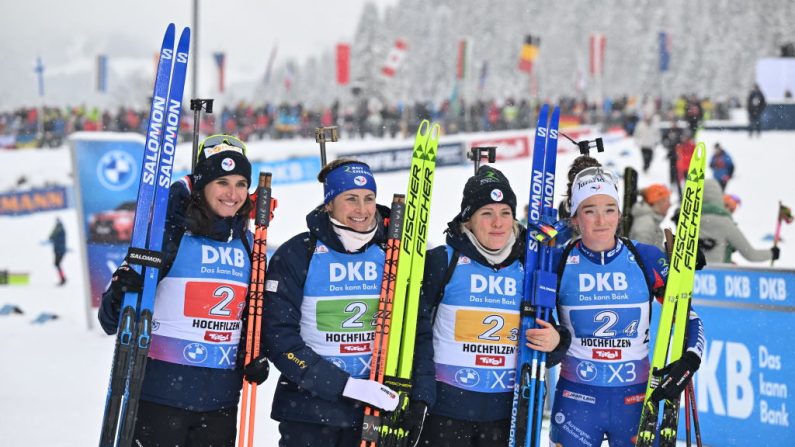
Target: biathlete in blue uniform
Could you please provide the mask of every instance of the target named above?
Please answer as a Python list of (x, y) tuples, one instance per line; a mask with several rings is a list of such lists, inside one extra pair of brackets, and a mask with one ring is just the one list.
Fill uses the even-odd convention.
[(507, 445), (509, 434), (518, 343), (523, 342), (540, 351), (558, 353), (558, 361), (569, 344), (568, 330), (551, 322), (538, 320), (539, 328), (520, 335), (519, 313), (524, 287), (524, 230), (516, 220), (516, 197), (506, 177), (499, 170), (484, 165), (465, 184), (460, 213), (448, 224), (446, 244), (428, 252), (423, 289), (423, 313), (431, 313), (430, 308), (435, 308), (433, 331), (433, 348), (436, 373), (436, 398), (421, 435), (420, 445), (435, 446), (484, 446)]
[[(146, 446), (233, 446), (236, 438), (237, 409), (244, 372), (237, 360), (251, 268), (250, 253), (252, 237), (246, 228), (252, 206), (248, 196), (251, 174), (251, 165), (245, 154), (245, 144), (229, 135), (215, 135), (203, 140), (194, 172), (174, 183), (170, 189), (162, 252), (164, 259), (156, 292), (151, 343), (135, 427), (134, 444)], [(121, 305), (125, 291), (141, 291), (142, 277), (127, 265), (123, 265), (114, 272), (109, 289), (104, 293), (98, 315), (102, 328), (109, 334), (116, 333)], [(247, 379), (260, 383), (268, 377), (268, 363), (261, 356), (245, 369)]]
[[(380, 383), (369, 380), (375, 320), (384, 267), (386, 238), (384, 222), (390, 209), (376, 204), (376, 183), (368, 164), (349, 160), (336, 160), (322, 169), (317, 179), (324, 184), (324, 202), (308, 214), (306, 220), (309, 231), (298, 234), (278, 248), (268, 268), (264, 309), (264, 335), (268, 356), (281, 373), (274, 397), (271, 417), (280, 422), (280, 446), (358, 446), (361, 441), (364, 406), (369, 405), (389, 411), (395, 410), (399, 400), (397, 393)], [(420, 314), (417, 328), (411, 411), (404, 415), (407, 428), (416, 436), (420, 430), (426, 407), (433, 402), (434, 391), (430, 318)]]
[[(615, 176), (601, 167), (593, 166), (592, 159), (580, 157), (574, 163), (569, 173), (569, 193), (572, 225), (580, 237), (570, 242), (559, 256), (558, 314), (560, 321), (572, 333), (572, 342), (562, 362), (552, 413), (550, 440), (555, 444), (567, 447), (600, 446), (605, 435), (611, 447), (633, 446), (636, 436), (649, 373), (649, 338), (652, 301), (663, 294), (668, 272), (668, 261), (665, 254), (655, 246), (634, 242), (616, 235), (621, 216)], [(651, 396), (656, 400), (675, 397), (681, 393), (699, 366), (704, 345), (703, 326), (698, 316), (691, 311), (687, 325), (688, 335), (686, 349), (681, 359), (671, 363), (663, 370), (667, 374), (662, 385)]]

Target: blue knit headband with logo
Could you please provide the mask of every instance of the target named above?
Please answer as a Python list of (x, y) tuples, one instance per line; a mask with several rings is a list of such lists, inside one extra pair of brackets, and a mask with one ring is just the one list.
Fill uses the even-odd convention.
[(377, 193), (374, 177), (369, 167), (362, 163), (349, 163), (340, 166), (329, 172), (324, 181), (324, 204), (328, 204), (339, 194), (352, 189), (367, 189), (371, 191), (375, 194)]

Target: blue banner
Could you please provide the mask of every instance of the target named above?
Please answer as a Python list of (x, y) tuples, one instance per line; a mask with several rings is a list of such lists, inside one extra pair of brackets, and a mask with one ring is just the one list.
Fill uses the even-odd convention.
[(34, 213), (44, 211), (48, 211), (64, 209), (70, 207), (70, 202), (68, 199), (68, 189), (64, 187), (52, 187), (50, 188), (35, 189), (24, 191), (4, 193), (0, 193), (0, 215), (5, 215), (16, 216)]
[[(272, 185), (296, 183), (310, 181), (316, 181), (317, 174), (320, 170), (320, 159), (316, 156), (307, 156), (275, 161), (267, 161), (263, 162), (259, 161), (252, 162), (252, 191), (256, 186), (257, 178), (259, 172), (272, 172)], [(190, 173), (187, 169), (180, 171), (175, 171), (172, 178), (177, 179)]]
[[(352, 158), (368, 164), (373, 172), (390, 172), (404, 170), (408, 170), (411, 165), (413, 147), (404, 147), (400, 148), (363, 152), (339, 154), (338, 158)], [(459, 142), (454, 143), (447, 143), (438, 145), (436, 166), (449, 166), (462, 164), (466, 161), (463, 150), (463, 144)]]
[(74, 135), (71, 140), (73, 167), (75, 178), (75, 194), (79, 219), (82, 223), (82, 235), (86, 245), (85, 261), (90, 285), (89, 289), (92, 305), (97, 307), (113, 273), (126, 254), (130, 241), (134, 220), (144, 144), (143, 136), (136, 134), (83, 133)]
[[(707, 445), (734, 446), (764, 445), (768, 447), (792, 446), (795, 433), (789, 413), (795, 406), (795, 396), (788, 393), (791, 387), (795, 393), (795, 344), (791, 342), (795, 318), (795, 271), (752, 269), (734, 268), (710, 268), (696, 273), (693, 307), (705, 324), (706, 350), (695, 383), (698, 410), (703, 441)], [(684, 439), (684, 414), (680, 416), (679, 438)], [(659, 315), (659, 306), (655, 306), (655, 313)], [(652, 328), (658, 327), (655, 320)]]

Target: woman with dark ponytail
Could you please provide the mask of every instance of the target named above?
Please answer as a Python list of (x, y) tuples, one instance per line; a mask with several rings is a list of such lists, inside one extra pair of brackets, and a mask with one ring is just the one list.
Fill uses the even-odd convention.
[[(262, 383), (268, 376), (268, 364), (264, 357), (256, 359), (244, 369), (237, 362), (237, 351), (241, 341), (241, 330), (251, 269), (250, 251), (252, 236), (247, 227), (252, 205), (247, 192), (251, 182), (251, 165), (245, 154), (245, 144), (233, 136), (215, 135), (203, 140), (194, 172), (174, 183), (170, 189), (162, 251), (163, 267), (160, 271), (153, 313), (152, 338), (137, 415), (134, 438), (136, 445), (196, 445), (233, 446), (236, 438), (237, 409), (244, 373), (248, 380)], [(124, 263), (113, 275), (110, 286), (103, 296), (99, 312), (100, 324), (109, 335), (116, 332), (124, 293), (141, 291), (143, 281), (141, 275)]]

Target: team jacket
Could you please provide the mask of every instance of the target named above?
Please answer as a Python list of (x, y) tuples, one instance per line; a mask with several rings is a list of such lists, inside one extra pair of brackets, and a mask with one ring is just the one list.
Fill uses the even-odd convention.
[[(275, 420), (315, 423), (339, 427), (361, 426), (364, 407), (360, 402), (341, 396), (349, 377), (368, 378), (373, 338), (373, 316), (377, 306), (383, 272), (385, 231), (382, 220), (390, 212), (387, 208), (379, 206), (378, 228), (373, 239), (357, 253), (347, 253), (333, 230), (328, 214), (319, 207), (307, 216), (308, 232), (297, 235), (278, 248), (268, 268), (264, 308), (263, 336), (267, 355), (281, 373), (273, 401), (272, 416)], [(432, 404), (434, 395), (431, 328), (429, 315), (420, 311), (417, 329), (412, 398)]]
[[(251, 235), (245, 229), (247, 216), (215, 220), (211, 234), (202, 237), (186, 231), (185, 208), (190, 195), (190, 184), (183, 179), (171, 186), (163, 246), (165, 265), (160, 274), (153, 316), (153, 336), (140, 399), (193, 411), (210, 411), (238, 406), (242, 376), (236, 360), (242, 325), (240, 318), (243, 311), (251, 267), (247, 248), (251, 245)], [(110, 335), (117, 330), (119, 313), (112, 304), (111, 289), (104, 293), (99, 312), (99, 320), (104, 330)]]
[[(561, 365), (561, 376), (572, 382), (603, 387), (629, 386), (647, 382), (649, 370), (649, 337), (651, 313), (650, 283), (652, 290), (662, 291), (668, 274), (668, 261), (662, 251), (651, 245), (635, 243), (641, 263), (621, 239), (616, 239), (617, 243), (614, 249), (604, 252), (592, 252), (578, 239), (562, 264), (559, 278), (558, 311), (560, 322), (572, 333), (572, 342)], [(704, 344), (702, 321), (691, 310), (688, 327), (687, 349), (701, 356)]]
[[(460, 231), (460, 220), (450, 221), (447, 233), (447, 244), (428, 251), (422, 305), (436, 308), (433, 327), (436, 374), (436, 402), (430, 413), (455, 419), (477, 422), (502, 420), (510, 417), (518, 343), (525, 340), (524, 334), (519, 334), (519, 310), (524, 291), (524, 234), (519, 236), (509, 257), (499, 265), (491, 265)], [(558, 361), (567, 347), (567, 334), (565, 328), (560, 328), (562, 345), (550, 356), (550, 366)], [(460, 253), (449, 282), (443, 284), (453, 251)]]

